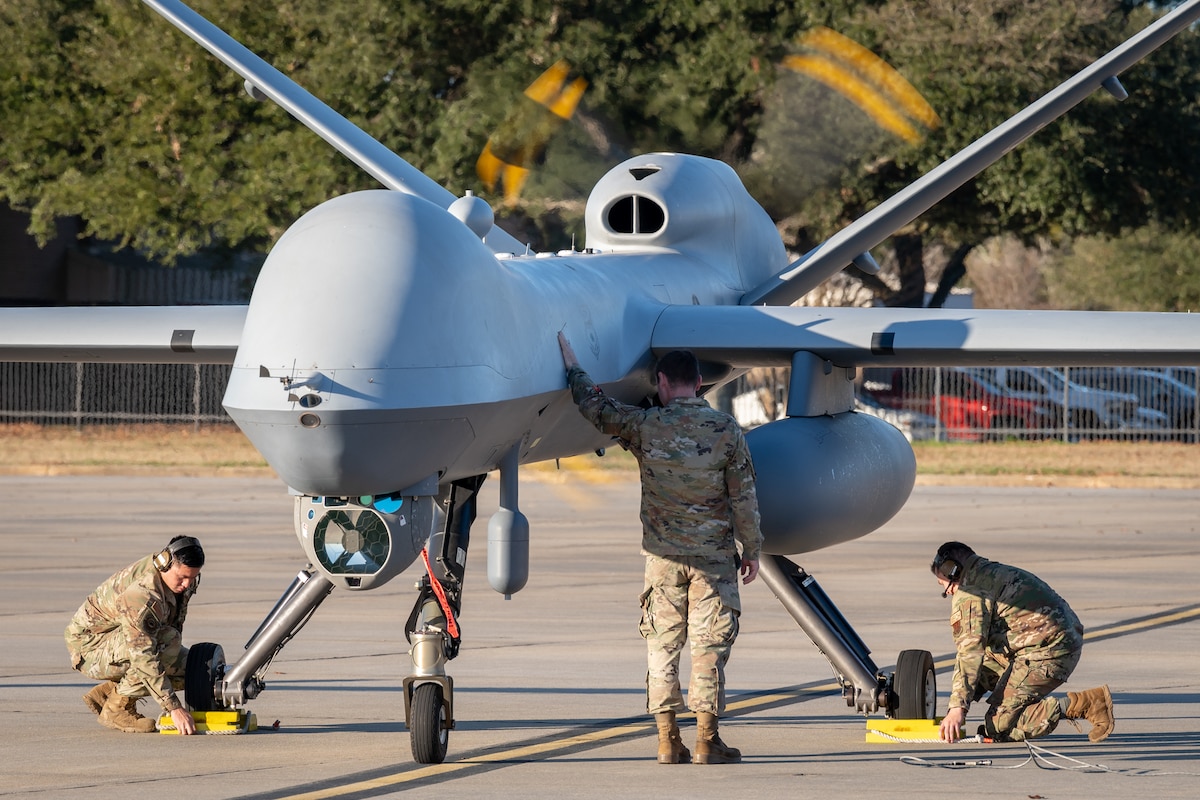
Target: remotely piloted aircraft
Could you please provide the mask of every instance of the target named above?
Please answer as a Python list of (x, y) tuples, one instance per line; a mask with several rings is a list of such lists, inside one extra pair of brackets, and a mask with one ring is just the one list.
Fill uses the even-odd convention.
[(652, 360), (671, 349), (690, 348), (702, 359), (706, 392), (755, 366), (791, 367), (786, 417), (750, 431), (765, 538), (764, 579), (837, 671), (847, 705), (861, 712), (932, 718), (936, 701), (932, 657), (924, 651), (901, 652), (894, 674), (881, 673), (852, 629), (805, 572), (787, 558), (868, 535), (904, 505), (915, 482), (915, 457), (901, 433), (883, 421), (855, 412), (852, 382), (857, 367), (913, 365), (1200, 365), (1200, 315), (791, 307), (806, 292), (851, 263), (872, 271), (871, 249), (1098, 88), (1123, 95), (1117, 76), (1200, 17), (1200, 0), (1185, 3), (800, 259), (790, 264), (775, 226), (727, 165), (675, 152), (639, 155), (613, 168), (593, 189), (586, 208), (586, 246), (581, 249), (537, 255), (494, 224), (493, 212), (479, 196), (455, 197), (177, 0), (144, 2), (242, 76), (251, 95), (280, 105), (387, 187), (334, 197), (301, 216), (271, 250), (247, 307), (5, 309), (0, 312), (0, 360), (221, 363), (233, 366), (223, 406), (295, 495), (295, 530), (309, 562), (233, 663), (212, 642), (191, 647), (186, 700), (196, 710), (239, 708), (263, 691), (265, 667), (336, 586), (355, 591), (378, 588), (421, 557), (427, 566), (408, 625), (413, 671), (404, 680), (405, 712), (417, 761), (442, 761), (454, 723), (453, 682), (444, 669), (461, 644), (457, 616), (478, 490), (489, 473), (499, 470), (500, 509), (488, 522), (488, 575), (496, 592), (517, 593), (528, 580), (529, 524), (518, 503), (519, 465), (602, 450), (612, 443), (581, 419), (567, 391), (555, 334), (565, 331), (586, 370), (614, 396), (635, 404), (653, 397)]

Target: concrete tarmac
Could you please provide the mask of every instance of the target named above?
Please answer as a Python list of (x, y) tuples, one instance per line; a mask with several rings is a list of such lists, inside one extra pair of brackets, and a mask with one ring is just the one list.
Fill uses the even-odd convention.
[[(599, 484), (574, 475), (524, 481), (520, 501), (531, 522), (532, 568), (528, 587), (506, 601), (486, 583), (486, 521), (496, 506), (496, 480), (485, 487), (469, 562), (461, 654), (447, 668), (455, 680), (457, 724), (444, 765), (414, 764), (403, 720), (402, 678), (410, 672), (403, 626), (412, 605), (417, 566), (381, 589), (358, 594), (338, 589), (267, 669), (267, 690), (250, 704), (262, 728), (246, 735), (177, 736), (124, 734), (101, 727), (80, 698), (94, 684), (70, 670), (61, 633), (81, 601), (107, 576), (181, 533), (200, 537), (209, 558), (185, 628), (185, 642), (220, 642), (231, 662), (305, 561), (292, 533), (291, 501), (279, 481), (264, 478), (0, 477), (0, 644), (0, 798), (371, 798), (401, 796), (461, 798), (780, 797), (929, 797), (948, 793), (1000, 798), (1195, 797), (1200, 794), (1200, 590), (1200, 491), (918, 487), (902, 512), (875, 535), (830, 550), (794, 557), (820, 583), (889, 673), (901, 649), (929, 649), (938, 663), (939, 713), (944, 713), (952, 659), (947, 607), (927, 566), (944, 540), (961, 539), (992, 559), (1033, 569), (1069, 600), (1089, 630), (1089, 641), (1068, 689), (1110, 684), (1118, 710), (1115, 734), (1096, 746), (1065, 722), (1034, 751), (1023, 744), (865, 744), (865, 720), (848, 709), (832, 681), (830, 667), (760, 580), (743, 590), (742, 631), (728, 668), (729, 712), (722, 721), (722, 737), (745, 753), (744, 764), (727, 766), (657, 765), (653, 724), (644, 711), (644, 645), (636, 631), (641, 568), (637, 483), (626, 478)], [(685, 744), (694, 740), (694, 721), (683, 718)], [(978, 706), (968, 716), (969, 732), (981, 719)], [(989, 766), (952, 766), (951, 761), (985, 761)]]

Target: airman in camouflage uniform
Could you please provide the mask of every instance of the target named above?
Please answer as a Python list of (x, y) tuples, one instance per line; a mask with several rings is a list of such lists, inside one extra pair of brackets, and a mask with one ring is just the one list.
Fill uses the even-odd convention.
[(189, 602), (205, 558), (199, 542), (191, 537), (175, 537), (162, 552), (146, 556), (112, 576), (93, 592), (74, 615), (64, 634), (72, 668), (101, 683), (84, 696), (85, 703), (106, 727), (129, 732), (155, 732), (156, 722), (137, 713), (137, 699), (152, 696), (172, 718), (178, 731), (185, 734), (195, 733), (194, 721), (175, 693), (183, 687), (187, 655), (181, 636)]
[[(678, 671), (683, 645), (690, 639), (692, 671), (687, 704), (698, 716), (698, 741), (694, 763), (731, 763), (740, 760), (740, 752), (723, 744), (717, 734), (717, 717), (724, 709), (724, 669), (737, 634), (740, 609), (738, 570), (747, 584), (756, 576), (762, 541), (753, 466), (739, 423), (695, 395), (701, 381), (695, 356), (683, 350), (668, 353), (655, 368), (661, 407), (645, 409), (624, 404), (604, 394), (579, 365), (569, 344), (559, 333), (569, 385), (582, 414), (600, 431), (611, 434), (636, 457), (641, 471), (642, 552), (646, 556), (645, 589), (641, 596), (642, 617), (639, 628), (648, 645), (647, 708), (659, 720), (659, 763), (683, 763), (691, 756), (680, 740), (675, 714), (684, 709)], [(740, 568), (736, 543), (741, 544)]]
[(1066, 681), (1080, 660), (1084, 628), (1070, 606), (1046, 583), (1028, 571), (980, 558), (968, 545), (950, 541), (940, 548), (930, 568), (944, 589), (943, 596), (953, 596), (950, 620), (957, 653), (947, 713), (940, 726), (940, 737), (948, 742), (958, 739), (969, 704), (990, 691), (989, 706), (980, 734), (997, 741), (1016, 741), (1043, 737), (1051, 733), (1061, 719), (1086, 719), (1093, 724), (1088, 739), (1098, 743), (1110, 734), (1114, 725), (1111, 696), (1107, 685), (1080, 693), (1068, 692), (1068, 698), (1061, 702), (1048, 694)]

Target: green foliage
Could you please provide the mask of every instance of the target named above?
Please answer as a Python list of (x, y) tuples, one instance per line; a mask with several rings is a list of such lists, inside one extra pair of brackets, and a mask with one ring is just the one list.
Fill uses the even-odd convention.
[[(550, 64), (565, 57), (592, 81), (588, 96), (595, 118), (616, 121), (629, 148), (669, 147), (716, 154), (746, 135), (769, 54), (810, 19), (804, 4), (773, 0), (590, 3), (577, 0), (451, 0), (430, 4), (360, 0), (331, 4), (313, 0), (283, 0), (265, 6), (240, 0), (196, 0), (194, 8), (403, 157), (455, 191), (479, 188), (473, 165), (484, 143), (528, 83)], [(32, 211), (34, 232), (47, 238), (58, 216), (79, 215), (87, 221), (87, 235), (115, 240), (168, 259), (211, 245), (264, 248), (303, 211), (335, 194), (375, 184), (278, 108), (246, 99), (239, 77), (134, 0), (25, 0), (0, 8), (0, 43), (8, 57), (0, 63), (0, 200)]]
[(1155, 222), (1116, 237), (1104, 236), (1079, 237), (1047, 266), (1045, 277), (1051, 303), (1055, 307), (1091, 310), (1200, 312), (1200, 271), (1196, 267), (1200, 238), (1191, 233), (1167, 229)]
[[(814, 0), (611, 0), (445, 0), (435, 3), (285, 0), (265, 5), (239, 0), (194, 0), (195, 9), (454, 193), (483, 192), (474, 162), (528, 83), (561, 58), (590, 81), (578, 118), (555, 139), (512, 216), (548, 238), (577, 235), (583, 196), (601, 173), (627, 154), (667, 148), (723, 158), (741, 169), (748, 185), (776, 218), (793, 217), (801, 245), (817, 240), (898, 190), (1150, 20), (1143, 3), (1095, 0), (1033, 5), (1012, 0), (907, 0), (825, 3)], [(59, 216), (82, 216), (90, 236), (118, 241), (168, 260), (208, 246), (264, 249), (304, 211), (341, 192), (373, 187), (375, 182), (275, 106), (248, 100), (239, 77), (135, 0), (25, 0), (0, 5), (0, 201), (32, 211), (34, 230), (45, 238)], [(1180, 100), (1200, 96), (1200, 37), (1191, 32), (1124, 77), (1132, 97), (1122, 104), (1098, 95), (1001, 162), (919, 222), (926, 237), (975, 242), (1005, 230), (1025, 236), (1106, 232), (1156, 219), (1187, 227), (1200, 220), (1200, 104)], [(905, 75), (937, 109), (944, 124), (918, 145), (908, 145), (879, 132), (851, 102), (777, 67), (802, 32), (818, 24), (831, 26), (871, 48)]]
[[(1032, 5), (1018, 0), (932, 0), (922, 3), (892, 2), (863, 15), (856, 34), (908, 77), (939, 112), (943, 125), (917, 147), (897, 148), (890, 154), (873, 154), (870, 165), (852, 164), (837, 187), (813, 199), (814, 203), (841, 205), (840, 223), (902, 188), (1018, 111), (1150, 21), (1144, 12), (1127, 19), (1117, 3), (1101, 0)], [(1146, 67), (1135, 68), (1127, 79), (1133, 94), (1125, 105), (1100, 92), (1064, 118), (1041, 131), (920, 220), (920, 229), (950, 241), (979, 241), (1004, 231), (1028, 237), (1114, 230), (1130, 222), (1131, 193), (1155, 177), (1158, 168), (1124, 129), (1128, 120), (1177, 113), (1162, 106), (1144, 84), (1146, 74), (1180, 57), (1179, 48), (1173, 48)], [(1171, 154), (1191, 163), (1195, 154), (1164, 146), (1156, 156)], [(1195, 37), (1190, 35), (1192, 64), (1196, 63)], [(1124, 182), (1113, 175), (1114, 170), (1124, 173)], [(1145, 205), (1137, 208), (1145, 219)]]
[[(797, 249), (807, 249), (886, 197), (891, 196), (1151, 22), (1154, 14), (1145, 3), (1098, 0), (1033, 5), (1014, 0), (928, 0), (924, 2), (891, 2), (867, 9), (840, 30), (867, 45), (908, 78), (940, 114), (942, 126), (914, 147), (884, 140), (857, 151), (837, 178), (809, 194), (798, 215)], [(949, 250), (1008, 232), (1031, 242), (1046, 238), (1061, 242), (1078, 235), (1110, 235), (1157, 220), (1178, 227), (1193, 228), (1200, 219), (1200, 149), (1194, 146), (1200, 131), (1200, 37), (1195, 30), (1184, 33), (1121, 77), (1131, 96), (1122, 103), (1101, 91), (1037, 134), (915, 222), (911, 235), (945, 243)], [(925, 284), (918, 274), (917, 291)]]
[[(239, 77), (170, 29), (149, 30), (150, 12), (138, 5), (116, 0), (80, 0), (67, 4), (50, 0), (37, 0), (5, 9), (4, 51), (21, 55), (0, 65), (0, 109), (6, 122), (0, 142), (0, 193), (11, 205), (31, 209), (35, 234), (50, 236), (56, 216), (79, 215), (88, 223), (86, 234), (138, 246), (155, 255), (175, 257), (215, 243), (239, 246), (260, 244), (278, 233), (317, 198), (311, 188), (316, 182), (335, 187), (347, 185), (346, 171), (338, 175), (330, 149), (292, 124), (281, 124), (284, 112), (246, 100)], [(19, 40), (37, 30), (36, 43)]]

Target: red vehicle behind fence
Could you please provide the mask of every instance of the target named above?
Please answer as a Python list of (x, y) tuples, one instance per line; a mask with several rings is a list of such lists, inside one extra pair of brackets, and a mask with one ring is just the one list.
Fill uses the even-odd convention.
[(867, 370), (863, 387), (882, 403), (891, 407), (913, 410), (933, 416), (946, 432), (946, 438), (956, 440), (971, 440), (1016, 438), (1041, 438), (1053, 432), (1057, 426), (1055, 414), (1042, 403), (1028, 399), (1015, 397), (980, 377), (958, 369), (903, 368), (879, 375), (880, 370)]

